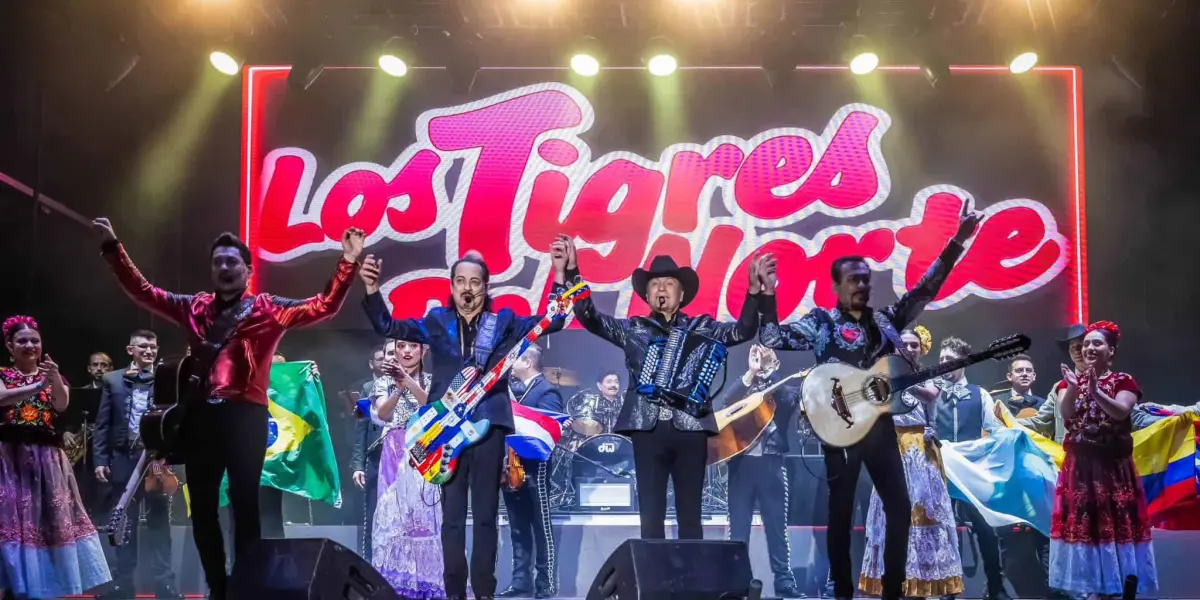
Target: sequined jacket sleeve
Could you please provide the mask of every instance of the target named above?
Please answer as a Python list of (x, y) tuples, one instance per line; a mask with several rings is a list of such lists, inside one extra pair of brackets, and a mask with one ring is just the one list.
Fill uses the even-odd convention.
[(386, 338), (424, 344), (430, 343), (429, 334), (423, 319), (394, 319), (387, 307), (380, 292), (376, 292), (363, 297), (363, 309), (377, 334)]
[(697, 331), (714, 339), (727, 346), (736, 346), (753, 340), (759, 328), (760, 320), (760, 301), (769, 298), (773, 301), (774, 296), (765, 296), (753, 294), (747, 294), (737, 321), (732, 323), (718, 321), (707, 316), (699, 317), (707, 321)]
[(780, 325), (773, 295), (769, 296), (765, 295), (761, 298), (766, 302), (760, 302), (761, 321), (759, 331), (759, 342), (766, 347), (779, 350), (800, 351), (812, 350), (816, 345), (820, 330), (818, 319), (815, 310), (810, 311), (798, 320), (788, 324)]
[(358, 265), (343, 258), (339, 262), (334, 274), (321, 294), (302, 300), (291, 300), (268, 295), (275, 320), (285, 328), (299, 327), (314, 324), (333, 318), (341, 308), (348, 294), (352, 278)]
[[(574, 311), (576, 318), (586, 330), (618, 347), (624, 348), (629, 333), (630, 325), (629, 319), (619, 319), (603, 313), (596, 308), (593, 301), (589, 297), (575, 302)], [(569, 271), (566, 275), (568, 283), (573, 285), (582, 281), (580, 274), (576, 271)]]
[(916, 286), (905, 294), (896, 302), (881, 311), (891, 322), (898, 331), (908, 327), (937, 295), (954, 265), (963, 252), (963, 246), (952, 240), (928, 269)]
[(133, 263), (122, 245), (116, 241), (109, 241), (102, 246), (102, 255), (109, 265), (123, 290), (137, 305), (177, 324), (186, 324), (189, 314), (189, 309), (194, 297), (190, 295), (175, 294), (154, 286), (148, 282)]

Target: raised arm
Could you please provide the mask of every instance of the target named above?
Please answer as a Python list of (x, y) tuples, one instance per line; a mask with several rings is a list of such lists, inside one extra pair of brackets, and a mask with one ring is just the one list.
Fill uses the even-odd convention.
[(882, 311), (889, 319), (897, 330), (902, 330), (910, 325), (937, 295), (954, 265), (964, 251), (964, 245), (974, 233), (981, 219), (981, 215), (970, 213), (965, 202), (958, 231), (914, 288), (906, 293), (896, 302)]
[(423, 319), (409, 319), (397, 320), (392, 317), (379, 289), (382, 261), (372, 255), (367, 255), (359, 272), (367, 291), (362, 304), (365, 314), (378, 335), (393, 339), (425, 344), (429, 344), (429, 335)]
[(752, 341), (758, 332), (760, 323), (760, 303), (764, 300), (773, 304), (774, 296), (767, 297), (760, 294), (752, 294), (748, 293), (743, 304), (738, 320), (734, 323), (715, 321), (711, 321), (711, 330), (704, 333), (727, 346), (734, 346)]
[(93, 229), (99, 233), (102, 239), (101, 252), (126, 294), (139, 306), (174, 323), (180, 324), (186, 321), (193, 296), (171, 293), (156, 287), (149, 283), (135, 266), (116, 236), (109, 221), (103, 217), (93, 221)]
[[(618, 319), (600, 312), (589, 297), (574, 302), (574, 315), (587, 331), (619, 347), (624, 348), (631, 322), (627, 319)], [(559, 235), (553, 243), (551, 249), (555, 278), (555, 291), (559, 293), (567, 288), (568, 284), (573, 285), (583, 281), (578, 269), (576, 251), (573, 241), (568, 236)]]
[(358, 267), (357, 261), (362, 252), (364, 235), (360, 229), (349, 228), (344, 232), (342, 242), (344, 251), (333, 276), (322, 293), (301, 301), (290, 301), (272, 297), (275, 318), (284, 328), (291, 328), (314, 324), (333, 318), (341, 308), (349, 291), (352, 278)]
[[(778, 350), (803, 351), (812, 350), (821, 342), (818, 337), (820, 329), (816, 309), (812, 310), (796, 321), (782, 326), (779, 322), (775, 293), (777, 281), (773, 258), (752, 267), (750, 290), (762, 289), (757, 301), (757, 308), (760, 314), (759, 323), (759, 343), (765, 347)], [(760, 273), (755, 273), (756, 268)]]

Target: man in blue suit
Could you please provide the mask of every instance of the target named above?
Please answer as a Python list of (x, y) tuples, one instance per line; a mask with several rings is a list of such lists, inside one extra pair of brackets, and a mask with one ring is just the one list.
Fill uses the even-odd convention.
[[(376, 332), (381, 336), (425, 344), (429, 347), (428, 364), (433, 376), (428, 398), (439, 399), (445, 395), (452, 381), (465, 366), (472, 365), (485, 372), (495, 366), (507, 352), (535, 327), (542, 317), (519, 317), (508, 309), (492, 312), (488, 292), (489, 270), (478, 253), (469, 253), (451, 266), (451, 294), (447, 306), (434, 308), (423, 318), (394, 320), (379, 291), (382, 260), (368, 255), (360, 272), (367, 291), (363, 306)], [(514, 429), (507, 383), (502, 380), (493, 387), (469, 417), (476, 422), (486, 420), (490, 426), (485, 435), (462, 452), (457, 461), (458, 468), (452, 479), (444, 485), (442, 542), (445, 588), (450, 600), (465, 599), (468, 575), (477, 600), (494, 598), (496, 585), (495, 572), (498, 533), (497, 526), (500, 475), (505, 454), (505, 435)], [(473, 510), (473, 545), (469, 571), (465, 545), (468, 496)], [(566, 248), (557, 243), (552, 250), (555, 273), (566, 272)], [(562, 330), (563, 320), (556, 320), (547, 333)], [(566, 289), (557, 285), (552, 295)]]
[[(513, 567), (510, 587), (497, 597), (520, 597), (551, 598), (556, 592), (555, 565), (555, 548), (548, 495), (549, 471), (547, 461), (521, 460), (526, 476), (524, 485), (514, 491), (504, 490), (504, 500), (509, 519), (513, 553)], [(564, 401), (558, 389), (543, 377), (542, 351), (536, 346), (530, 346), (512, 367), (509, 385), (512, 400), (530, 408), (560, 413), (564, 412)], [(536, 567), (536, 575), (531, 586), (531, 570)]]

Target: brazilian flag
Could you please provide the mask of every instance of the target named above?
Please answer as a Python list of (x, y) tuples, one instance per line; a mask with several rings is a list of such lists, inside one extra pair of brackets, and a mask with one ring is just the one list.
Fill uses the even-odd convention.
[[(267, 448), (261, 482), (262, 486), (269, 486), (313, 500), (323, 501), (336, 506), (341, 504), (339, 472), (328, 424), (325, 399), (320, 379), (312, 373), (314, 363), (309, 361), (272, 364), (268, 394), (269, 418)], [(222, 488), (222, 505), (227, 503), (225, 489), (226, 481)]]

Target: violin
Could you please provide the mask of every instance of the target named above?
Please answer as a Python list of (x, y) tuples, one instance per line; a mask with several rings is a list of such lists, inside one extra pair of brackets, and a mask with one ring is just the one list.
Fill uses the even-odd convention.
[(526, 476), (525, 471), (519, 457), (511, 447), (508, 446), (501, 478), (501, 482), (504, 489), (511, 492), (518, 490), (525, 482)]
[(168, 496), (172, 496), (177, 493), (180, 487), (180, 482), (176, 473), (162, 460), (154, 460), (149, 466), (145, 478), (144, 487), (147, 492), (159, 492)]

